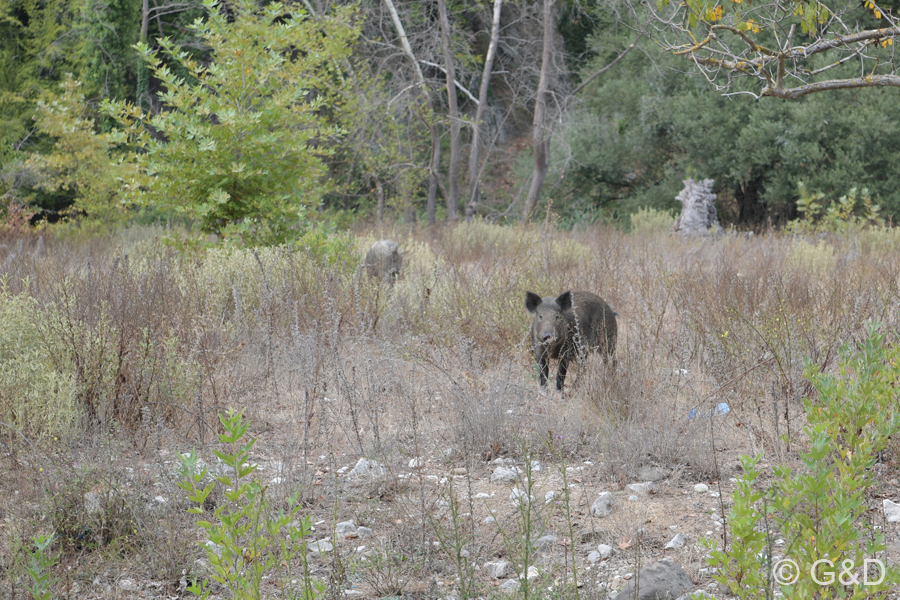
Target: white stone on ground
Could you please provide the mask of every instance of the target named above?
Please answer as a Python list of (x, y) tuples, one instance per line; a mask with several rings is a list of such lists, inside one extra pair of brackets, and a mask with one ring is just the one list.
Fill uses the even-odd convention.
[(491, 483), (495, 483), (512, 482), (518, 480), (518, 469), (502, 467), (497, 467), (493, 472), (490, 479)]
[(610, 515), (614, 507), (614, 500), (612, 494), (607, 491), (605, 492), (601, 492), (596, 500), (592, 503), (591, 510), (592, 514), (596, 517), (604, 517)]
[(347, 476), (354, 477), (368, 477), (373, 476), (377, 477), (385, 474), (385, 470), (382, 464), (375, 461), (364, 458), (361, 458)]
[(883, 499), (883, 509), (887, 522), (900, 522), (900, 504), (894, 502), (888, 499)]

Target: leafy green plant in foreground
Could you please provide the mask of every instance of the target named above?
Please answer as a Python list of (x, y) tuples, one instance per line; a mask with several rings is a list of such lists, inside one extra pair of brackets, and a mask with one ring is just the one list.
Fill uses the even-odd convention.
[[(188, 510), (196, 514), (203, 514), (205, 504), (217, 482), (225, 488), (224, 501), (216, 508), (210, 521), (203, 520), (196, 522), (206, 533), (205, 551), (210, 564), (212, 579), (230, 591), (234, 599), (260, 599), (263, 576), (275, 569), (281, 597), (312, 600), (324, 593), (324, 584), (311, 578), (308, 565), (306, 536), (311, 532), (311, 517), (300, 517), (299, 493), (288, 498), (286, 508), (275, 510), (264, 486), (253, 475), (257, 466), (249, 462), (249, 453), (256, 440), (242, 441), (248, 427), (241, 414), (230, 410), (219, 418), (226, 432), (219, 436), (220, 442), (229, 446), (230, 452), (215, 451), (215, 455), (224, 463), (227, 473), (216, 477), (214, 482), (204, 485), (208, 469), (199, 467), (199, 460), (194, 452), (181, 456), (181, 473), (183, 480), (179, 485), (197, 506)], [(188, 589), (202, 598), (208, 598), (211, 593), (208, 581), (194, 582)], [(292, 567), (298, 559), (302, 570), (300, 590), (294, 590)]]
[[(884, 564), (885, 539), (867, 512), (867, 495), (876, 483), (874, 469), (878, 454), (886, 448), (890, 437), (900, 431), (900, 416), (897, 409), (896, 390), (900, 380), (900, 346), (887, 343), (877, 324), (868, 323), (868, 338), (857, 347), (843, 346), (838, 374), (826, 374), (808, 366), (806, 375), (820, 395), (818, 400), (806, 399), (808, 450), (800, 455), (805, 468), (795, 471), (786, 465), (774, 468), (774, 483), (766, 490), (759, 485), (758, 457), (743, 459), (745, 473), (738, 481), (729, 518), (730, 546), (719, 550), (711, 539), (705, 542), (712, 550), (708, 564), (719, 569), (715, 579), (741, 598), (773, 598), (779, 590), (789, 598), (846, 598), (881, 597), (900, 584), (900, 568)], [(882, 561), (864, 578), (865, 559)]]
[(49, 600), (53, 597), (51, 589), (56, 580), (51, 574), (51, 570), (56, 566), (57, 558), (49, 549), (55, 540), (53, 535), (38, 535), (32, 539), (34, 547), (25, 569), (29, 579), (26, 588), (34, 600)]

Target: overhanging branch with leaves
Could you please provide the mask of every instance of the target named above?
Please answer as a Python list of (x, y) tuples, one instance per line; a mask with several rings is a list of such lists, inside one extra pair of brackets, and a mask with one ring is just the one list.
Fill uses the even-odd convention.
[[(699, 68), (711, 84), (724, 93), (748, 93), (756, 97), (770, 96), (793, 99), (817, 92), (838, 89), (866, 87), (900, 87), (895, 41), (900, 35), (900, 24), (892, 9), (881, 7), (871, 0), (862, 5), (856, 0), (825, 2), (798, 0), (773, 0), (766, 2), (747, 0), (686, 0), (677, 4), (669, 0), (658, 0), (654, 3), (643, 0), (630, 6), (645, 24), (643, 31), (663, 50), (688, 59)], [(735, 85), (738, 80), (745, 80), (747, 85)], [(829, 80), (821, 75), (831, 70)]]

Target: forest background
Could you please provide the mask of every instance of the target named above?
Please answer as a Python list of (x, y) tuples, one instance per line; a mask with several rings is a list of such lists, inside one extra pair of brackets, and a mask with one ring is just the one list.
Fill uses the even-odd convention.
[[(209, 232), (259, 243), (282, 242), (318, 223), (343, 228), (357, 220), (436, 222), (480, 215), (494, 221), (517, 220), (552, 208), (562, 226), (621, 221), (641, 207), (672, 211), (685, 177), (714, 179), (721, 220), (744, 227), (784, 224), (813, 203), (815, 209), (843, 200), (851, 209), (890, 219), (900, 212), (900, 134), (896, 118), (900, 95), (893, 87), (831, 90), (790, 101), (751, 93), (753, 80), (733, 82), (727, 94), (693, 63), (645, 33), (652, 16), (622, 0), (559, 2), (331, 2), (320, 0), (258, 6), (251, 2), (204, 3), (197, 0), (1, 0), (0, 13), (0, 187), (6, 220), (80, 221), (101, 230), (120, 223), (190, 222)], [(861, 29), (878, 27), (891, 11), (866, 4), (851, 14)], [(495, 57), (488, 60), (494, 11), (498, 15)], [(892, 35), (880, 40), (893, 64)], [(851, 60), (834, 71), (860, 69)]]

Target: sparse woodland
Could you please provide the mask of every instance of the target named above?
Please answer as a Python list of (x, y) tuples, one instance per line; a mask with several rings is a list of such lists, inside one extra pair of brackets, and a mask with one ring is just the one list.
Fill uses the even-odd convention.
[[(729, 598), (894, 598), (900, 588), (900, 406), (900, 235), (892, 222), (900, 214), (895, 7), (867, 2), (589, 2), (235, 1), (0, 0), (0, 599), (45, 598), (613, 598), (653, 584), (653, 569), (678, 569), (669, 592)], [(572, 363), (562, 393), (540, 385), (530, 343), (526, 291), (554, 297), (567, 289), (598, 293), (619, 315), (615, 362), (592, 355)], [(686, 179), (711, 180), (720, 227), (701, 238), (673, 234), (677, 197)], [(387, 277), (363, 261), (379, 239), (393, 261)], [(858, 580), (838, 579), (843, 560)], [(862, 567), (865, 559), (885, 565), (883, 572)]]

